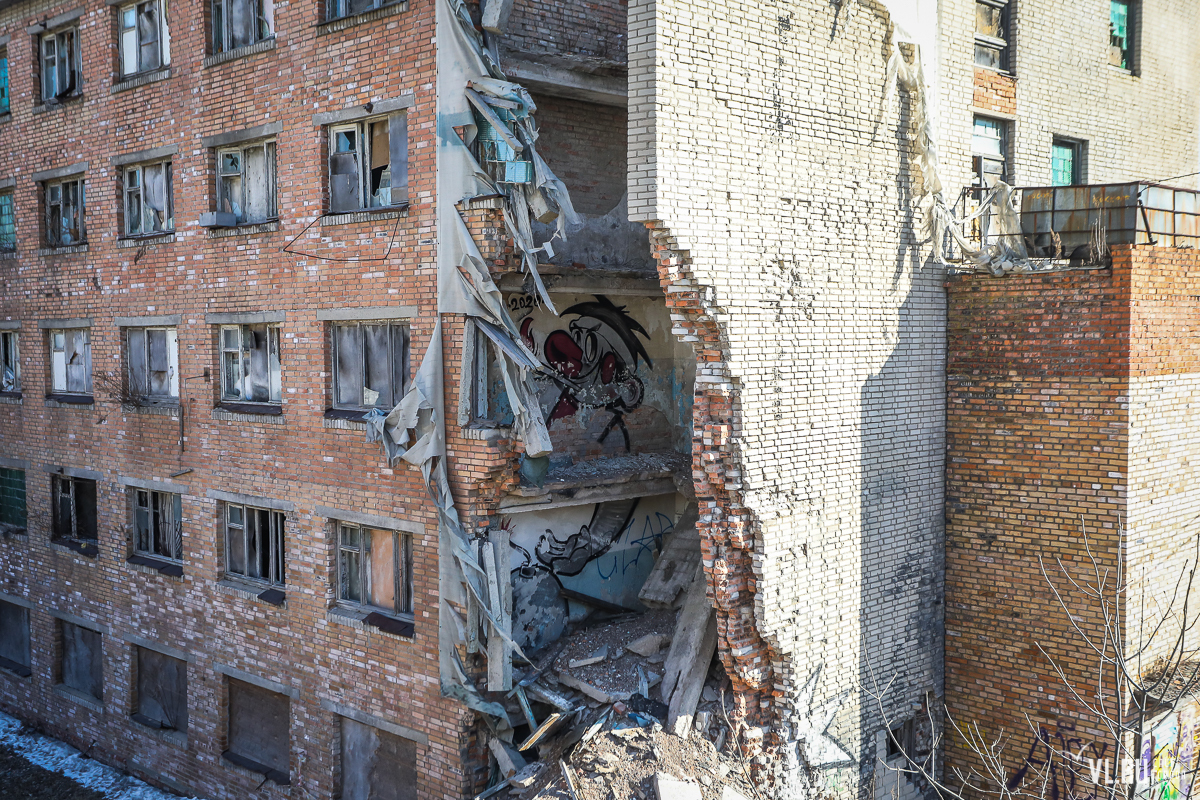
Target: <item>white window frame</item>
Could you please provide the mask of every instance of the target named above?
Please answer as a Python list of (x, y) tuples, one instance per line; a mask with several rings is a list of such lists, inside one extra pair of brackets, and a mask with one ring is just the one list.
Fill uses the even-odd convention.
[(19, 345), (19, 331), (6, 330), (0, 332), (0, 393), (21, 394), (21, 388), (20, 375), (21, 371)]
[[(239, 325), (222, 325), (219, 330), (221, 354), (222, 402), (253, 403), (263, 405), (279, 405), (282, 401), (281, 381), (280, 326), (276, 324), (243, 324)], [(254, 328), (264, 328), (267, 336), (267, 373), (266, 378), (269, 400), (247, 399), (253, 365), (252, 361), (253, 343), (247, 344), (247, 335), (255, 334)]]
[[(286, 586), (286, 515), (280, 511), (262, 508), (247, 504), (226, 503), (224, 519), (225, 574), (239, 579), (281, 589)], [(256, 540), (259, 554), (266, 546), (268, 562), (265, 576), (251, 574), (250, 547), (252, 536)], [(241, 537), (241, 548), (243, 572), (235, 572), (231, 543), (232, 537)], [(261, 528), (262, 514), (266, 514), (267, 528), (264, 532)], [(251, 511), (255, 521), (251, 524)]]
[(79, 43), (79, 30), (76, 25), (41, 34), (38, 41), (38, 56), (41, 73), (39, 81), (42, 103), (57, 102), (65, 98), (79, 96), (82, 92), (81, 49)]
[[(162, 0), (143, 0), (122, 5), (118, 9), (118, 29), (121, 77), (127, 78), (161, 69), (170, 64), (170, 39)], [(153, 22), (145, 25), (144, 18), (150, 12), (156, 14)]]
[[(329, 158), (328, 169), (330, 213), (352, 213), (358, 211), (402, 207), (408, 204), (408, 144), (407, 113), (403, 111), (350, 123), (329, 126), (328, 139)], [(384, 188), (381, 171), (379, 189), (372, 193), (373, 169), (363, 167), (373, 162), (374, 125), (387, 125), (388, 155), (388, 186)], [(345, 202), (353, 197), (357, 203)], [(345, 195), (352, 190), (353, 196)], [(393, 142), (393, 136), (400, 138)]]
[(136, 554), (181, 564), (183, 557), (182, 540), (182, 500), (179, 494), (136, 488), (132, 488), (132, 505), (133, 549)]
[[(377, 611), (388, 616), (409, 620), (413, 618), (412, 534), (404, 531), (335, 520), (337, 541), (336, 595), (338, 604), (359, 611)], [(371, 603), (371, 565), (372, 549), (368, 530), (392, 534), (393, 574), (393, 608), (382, 607)], [(357, 597), (352, 579), (357, 571)]]
[[(237, 225), (259, 224), (278, 219), (277, 177), (276, 168), (276, 140), (270, 139), (232, 147), (218, 148), (216, 155), (217, 192), (217, 211), (233, 214)], [(265, 207), (263, 216), (249, 217), (249, 206), (256, 200), (250, 196), (253, 178), (247, 171), (248, 152), (262, 149), (265, 174), (263, 178), (266, 194), (263, 200)]]
[[(979, 189), (988, 188), (983, 179), (987, 173), (986, 165), (990, 163), (1001, 163), (1001, 178), (1007, 182), (1011, 181), (1010, 162), (1010, 140), (1012, 135), (1011, 126), (1008, 121), (983, 115), (975, 115), (972, 120), (973, 183)], [(982, 120), (991, 123), (995, 123), (999, 132), (998, 143), (999, 154), (994, 153), (989, 149), (975, 148), (976, 137), (974, 131), (976, 123)]]
[[(274, 0), (213, 0), (211, 8), (212, 18), (212, 41), (213, 53), (216, 54), (247, 47), (275, 36), (274, 19)], [(255, 19), (246, 22), (254, 28), (249, 36), (236, 37), (229, 21), (235, 15), (234, 8), (239, 5), (244, 7), (243, 13), (252, 13)]]
[[(179, 380), (177, 328), (169, 326), (152, 326), (148, 327), (131, 327), (123, 329), (126, 348), (126, 377), (129, 397), (136, 399), (139, 404), (176, 403), (179, 396)], [(151, 340), (153, 334), (160, 334), (165, 341), (166, 363), (154, 363)], [(165, 388), (161, 391), (155, 391), (155, 383), (152, 378), (152, 372), (165, 372)], [(159, 370), (150, 370), (155, 365), (166, 368)]]
[[(68, 328), (66, 329), (52, 329), (48, 331), (50, 350), (51, 378), (50, 382), (52, 394), (92, 396), (93, 392), (90, 345), (90, 328)], [(81, 391), (68, 389), (69, 381), (69, 373), (67, 369), (72, 366), (83, 367), (86, 376), (85, 389)], [(81, 364), (72, 364), (68, 352), (68, 337), (73, 337), (78, 334), (83, 336), (83, 352), (79, 354), (82, 360)]]
[[(339, 409), (368, 411), (373, 408), (391, 410), (400, 400), (408, 387), (410, 367), (409, 363), (410, 329), (407, 321), (391, 320), (354, 320), (331, 323), (333, 396), (333, 407)], [(368, 404), (370, 397), (367, 393), (377, 391), (368, 387), (369, 360), (367, 356), (367, 338), (366, 331), (367, 327), (383, 327), (387, 329), (387, 349), (388, 379), (386, 387), (392, 396), (385, 395), (383, 391), (378, 391), (376, 401)], [(362, 378), (358, 387), (343, 386), (343, 372), (341, 365), (344, 354), (342, 348), (344, 331), (352, 331), (359, 344), (358, 376)], [(344, 398), (347, 393), (356, 394), (358, 402)], [(401, 371), (399, 386), (396, 385), (396, 370)], [(399, 364), (397, 364), (397, 346), (399, 346)]]
[[(124, 237), (129, 238), (144, 236), (156, 236), (172, 232), (174, 228), (173, 207), (173, 175), (172, 160), (167, 160), (130, 165), (123, 168), (124, 195)], [(164, 207), (161, 211), (161, 223), (157, 212), (148, 204), (146, 180), (148, 174), (153, 178), (156, 171), (163, 176), (163, 196), (158, 200)]]
[[(82, 176), (75, 176), (67, 179), (45, 182), (44, 187), (46, 243), (51, 247), (60, 247), (73, 246), (86, 243), (85, 216), (85, 182)], [(69, 218), (75, 219), (74, 236), (70, 228), (63, 223)], [(55, 224), (55, 212), (57, 208), (58, 225)]]

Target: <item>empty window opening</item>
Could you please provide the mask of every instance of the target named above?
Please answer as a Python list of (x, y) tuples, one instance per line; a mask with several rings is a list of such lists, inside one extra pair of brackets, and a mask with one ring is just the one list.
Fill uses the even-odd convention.
[(10, 94), (9, 71), (7, 51), (6, 47), (0, 47), (0, 114), (10, 113)]
[(81, 61), (78, 40), (78, 30), (74, 28), (64, 30), (43, 35), (40, 42), (41, 70), (41, 98), (43, 102), (53, 102), (81, 93)]
[(77, 178), (58, 182), (46, 183), (44, 188), (45, 206), (46, 241), (49, 246), (56, 247), (80, 244), (85, 241), (84, 220), (84, 181)]
[(173, 213), (172, 164), (169, 160), (159, 163), (132, 166), (125, 169), (124, 180), (125, 204), (124, 210), (125, 236), (152, 235), (172, 231), (174, 227)]
[(136, 694), (134, 720), (148, 727), (186, 732), (188, 724), (187, 685), (187, 662), (140, 646), (136, 646)]
[(29, 677), (31, 673), (30, 630), (29, 609), (19, 605), (0, 600), (0, 667), (23, 677)]
[(180, 494), (134, 489), (133, 493), (134, 509), (134, 552), (147, 556), (175, 561), (182, 561), (182, 504)]
[(1110, 64), (1128, 70), (1133, 70), (1133, 51), (1135, 28), (1135, 15), (1136, 9), (1132, 0), (1110, 0)]
[(1008, 0), (977, 0), (976, 6), (975, 53), (975, 64), (990, 69), (1006, 71), (1011, 69), (1010, 26), (1011, 4)]
[(222, 755), (235, 764), (260, 773), (277, 784), (286, 785), (290, 784), (290, 745), (289, 738), (290, 702), (288, 696), (228, 677), (228, 750)]
[(250, 45), (272, 37), (274, 33), (274, 0), (213, 0), (212, 9), (213, 41), (213, 53), (219, 53)]
[(417, 799), (416, 744), (409, 740), (344, 717), (341, 722), (341, 797), (347, 800), (413, 800)]
[(61, 643), (60, 679), (63, 685), (97, 700), (102, 700), (103, 690), (103, 678), (102, 635), (96, 631), (64, 621), (60, 621)]
[(21, 391), (19, 349), (19, 337), (16, 331), (0, 332), (0, 365), (3, 369), (0, 373), (0, 393), (19, 394)]
[(149, 0), (121, 6), (119, 10), (121, 70), (122, 76), (130, 76), (159, 69), (169, 63), (169, 37), (160, 0)]
[(333, 327), (335, 408), (367, 410), (371, 408), (392, 409), (404, 394), (408, 378), (409, 328), (407, 324), (383, 322), (358, 322), (337, 325)]
[(402, 0), (330, 0), (328, 7), (329, 13), (328, 18), (332, 20), (355, 15), (383, 7), (390, 6)]
[(280, 587), (285, 586), (285, 540), (284, 536), (285, 518), (281, 512), (229, 503), (226, 507), (226, 573)]
[(0, 252), (14, 252), (16, 248), (16, 231), (13, 192), (2, 192), (0, 196)]
[(237, 224), (256, 224), (277, 218), (276, 177), (276, 146), (274, 140), (238, 148), (224, 149), (218, 151), (217, 211), (233, 215)]
[(393, 615), (407, 615), (412, 613), (412, 581), (411, 574), (412, 544), (410, 535), (402, 532), (338, 522), (339, 538), (339, 597), (341, 602), (354, 606), (365, 607)]
[(165, 403), (172, 404), (178, 400), (179, 388), (177, 332), (174, 327), (161, 328), (127, 328), (126, 333), (128, 368), (128, 395), (140, 404), (151, 405)]
[(908, 720), (893, 724), (889, 728), (887, 732), (887, 747), (886, 751), (888, 759), (901, 756), (908, 757), (913, 753), (913, 733), (914, 729), (913, 720)]
[(1055, 186), (1066, 186), (1079, 185), (1083, 183), (1082, 168), (1082, 146), (1080, 142), (1057, 138), (1052, 142), (1051, 159), (1051, 184)]
[(407, 114), (401, 112), (385, 118), (331, 128), (329, 148), (330, 208), (331, 212), (345, 212), (407, 204), (408, 174)]
[(23, 533), (27, 525), (27, 507), (25, 471), (18, 469), (0, 468), (0, 527), (7, 526), (10, 532)]
[(92, 378), (89, 328), (49, 330), (51, 353), (51, 389), (54, 394), (92, 395)]
[(997, 181), (1008, 181), (1007, 160), (1007, 124), (1002, 121), (978, 116), (974, 118), (972, 141), (975, 186), (981, 188), (990, 188)]
[(248, 325), (222, 326), (221, 330), (222, 352), (222, 396), (224, 400), (240, 402), (281, 403), (281, 375), (279, 329), (276, 325), (254, 324)]
[(77, 542), (95, 547), (97, 537), (97, 481), (57, 475), (52, 478), (53, 518), (53, 539), (65, 543)]

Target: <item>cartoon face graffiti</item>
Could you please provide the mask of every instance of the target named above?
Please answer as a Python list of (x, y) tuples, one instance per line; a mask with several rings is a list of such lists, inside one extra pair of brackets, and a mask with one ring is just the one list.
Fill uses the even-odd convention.
[(648, 368), (654, 366), (639, 336), (649, 339), (647, 331), (621, 307), (615, 305), (606, 297), (597, 295), (595, 301), (575, 304), (563, 311), (564, 318), (575, 314), (565, 330), (559, 328), (543, 336), (535, 329), (532, 316), (523, 320), (520, 329), (525, 342), (557, 376), (542, 395), (550, 400), (547, 422), (574, 416), (581, 408), (604, 409), (612, 412), (613, 418), (598, 438), (601, 442), (617, 426), (624, 435), (626, 451), (630, 449), (629, 435), (622, 415), (641, 406), (645, 387), (637, 374), (638, 360), (644, 360)]

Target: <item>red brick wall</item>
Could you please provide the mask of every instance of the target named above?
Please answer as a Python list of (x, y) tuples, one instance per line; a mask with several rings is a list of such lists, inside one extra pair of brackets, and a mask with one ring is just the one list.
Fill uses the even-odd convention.
[(977, 67), (974, 71), (973, 107), (1012, 115), (1016, 115), (1016, 81), (1013, 76)]
[[(363, 442), (363, 431), (326, 429), (322, 416), (331, 399), (326, 324), (315, 319), (318, 308), (413, 305), (411, 364), (418, 365), (434, 325), (433, 0), (410, 0), (407, 10), (338, 32), (317, 35), (318, 4), (276, 4), (276, 49), (213, 67), (202, 67), (207, 39), (201, 4), (169, 6), (173, 61), (170, 79), (110, 95), (116, 54), (111, 7), (91, 0), (80, 24), (84, 59), (83, 100), (34, 115), (33, 41), (23, 28), (78, 4), (21, 4), (0, 13), (0, 33), (11, 33), (12, 120), (0, 128), (0, 178), (15, 177), (18, 257), (0, 262), (0, 319), (20, 320), (23, 403), (0, 405), (0, 436), (5, 456), (27, 460), (29, 536), (0, 541), (0, 591), (33, 600), (33, 678), (24, 680), (0, 673), (0, 708), (41, 725), (111, 764), (134, 758), (210, 797), (247, 797), (262, 778), (224, 765), (220, 663), (296, 688), (291, 721), (291, 780), (313, 796), (330, 796), (339, 771), (337, 718), (319, 705), (326, 698), (428, 734), (430, 745), (418, 748), (419, 795), (455, 799), (467, 791), (463, 757), (469, 745), (462, 706), (441, 697), (437, 677), (437, 522), (418, 471), (384, 463), (379, 445)], [(180, 314), (179, 351), (185, 398), (185, 448), (178, 446), (179, 419), (126, 410), (98, 386), (96, 405), (64, 408), (46, 406), (47, 348), (38, 319), (92, 317), (93, 375), (121, 375), (117, 315)], [(311, 115), (409, 94), (416, 95), (409, 117), (410, 207), (407, 217), (313, 229), (295, 246), (303, 252), (364, 260), (346, 263), (280, 252), (325, 207), (324, 134)], [(425, 527), (415, 539), (416, 634), (412, 639), (365, 632), (326, 619), (333, 597), (334, 544), (319, 505), (407, 519)], [(215, 337), (205, 312), (283, 310), (283, 424), (214, 419), (218, 381), (198, 378), (206, 368), (219, 376)], [(196, 220), (212, 207), (213, 160), (198, 138), (277, 121), (284, 125), (277, 144), (280, 230), (210, 239)], [(222, 546), (219, 503), (206, 497), (209, 488), (294, 502), (287, 516), (287, 604), (281, 608), (218, 591)], [(165, 741), (129, 720), (132, 647), (121, 636), (143, 636), (194, 655), (189, 671), (190, 727), (186, 749)], [(174, 143), (176, 240), (139, 249), (118, 247), (120, 189), (112, 155)], [(127, 515), (120, 475), (184, 484), (184, 577), (175, 580), (127, 566)], [(52, 692), (52, 609), (99, 621), (112, 627), (104, 642), (104, 713), (96, 713)], [(39, 257), (37, 191), (29, 172), (87, 160), (87, 253)], [(45, 465), (99, 470), (99, 558), (84, 558), (48, 543), (50, 480)], [(268, 783), (263, 796), (285, 796)]]
[(627, 116), (625, 109), (540, 95), (534, 97), (538, 106), (537, 119), (539, 128), (538, 151), (558, 177), (568, 186), (575, 209), (581, 214), (604, 215), (611, 211), (620, 201), (626, 190)]
[(627, 0), (590, 0), (586, 2), (563, 3), (552, 0), (516, 0), (504, 41), (506, 50), (528, 53), (565, 53), (624, 63), (626, 59), (626, 30)]

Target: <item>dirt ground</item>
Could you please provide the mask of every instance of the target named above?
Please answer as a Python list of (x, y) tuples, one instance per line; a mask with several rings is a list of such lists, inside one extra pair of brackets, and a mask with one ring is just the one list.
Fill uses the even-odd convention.
[(10, 749), (0, 745), (0, 800), (105, 800), (105, 796), (95, 791), (85, 788), (66, 777), (32, 764)]

